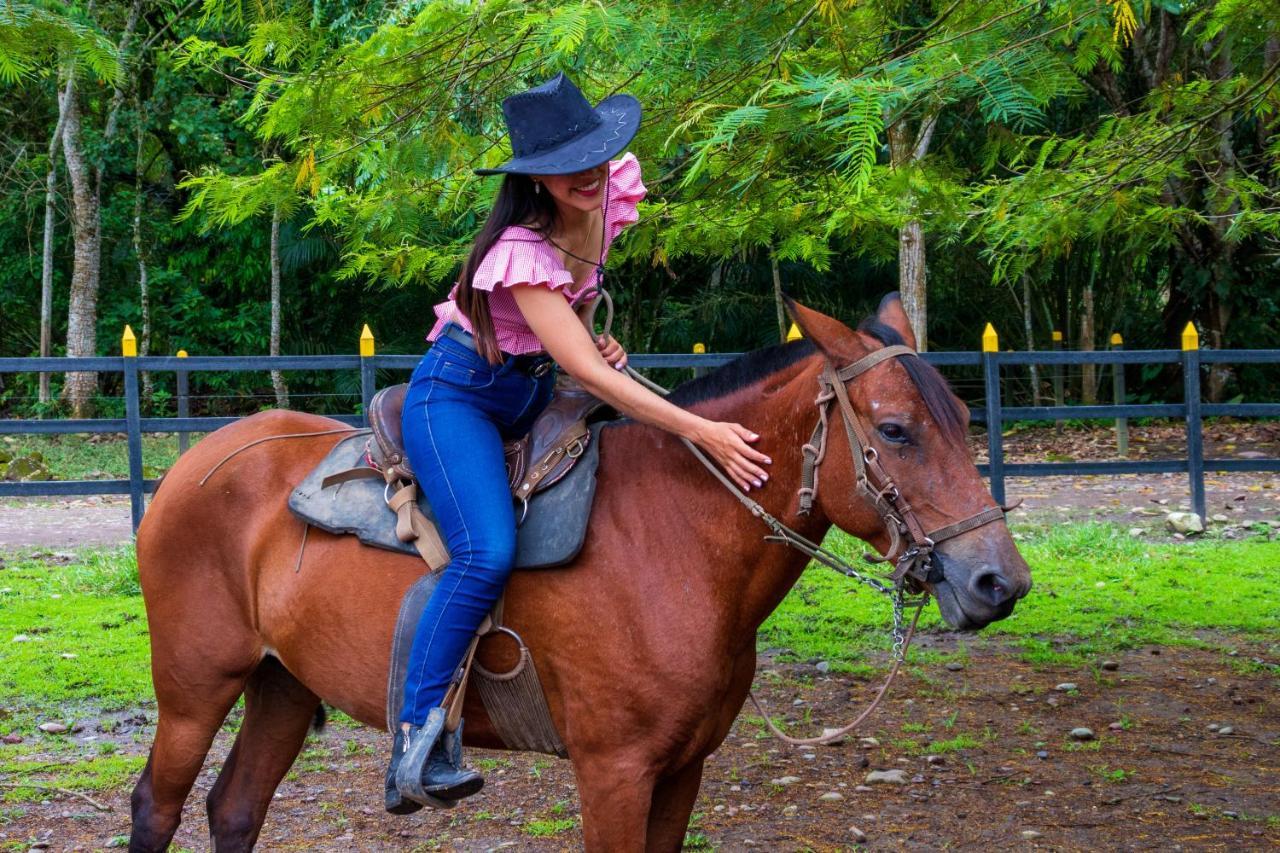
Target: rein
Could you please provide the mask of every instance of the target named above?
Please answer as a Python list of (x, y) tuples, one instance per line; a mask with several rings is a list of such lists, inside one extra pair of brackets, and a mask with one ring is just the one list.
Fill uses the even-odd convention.
[[(871, 444), (867, 432), (850, 401), (845, 384), (883, 362), (896, 357), (919, 357), (913, 349), (899, 344), (881, 348), (838, 370), (827, 364), (819, 380), (818, 422), (808, 442), (802, 446), (804, 462), (798, 495), (800, 515), (809, 515), (818, 490), (818, 469), (826, 455), (830, 407), (833, 399), (839, 407), (855, 470), (858, 493), (876, 509), (890, 535), (891, 544), (886, 556), (863, 555), (868, 562), (895, 562), (891, 585), (863, 574), (843, 559), (784, 524), (735, 485), (701, 449), (685, 438), (682, 442), (731, 494), (772, 531), (764, 540), (784, 544), (806, 554), (810, 559), (858, 581), (891, 598), (893, 609), (893, 661), (891, 670), (869, 706), (851, 723), (818, 737), (796, 738), (786, 735), (772, 722), (753, 690), (749, 696), (771, 734), (792, 745), (825, 745), (834, 742), (865, 721), (880, 703), (900, 669), (929, 595), (927, 585), (944, 580), (941, 568), (933, 564), (933, 550), (937, 544), (1003, 518), (1005, 510), (997, 505), (926, 534), (914, 511), (880, 463), (878, 452)], [(641, 384), (664, 396), (671, 392), (627, 366), (626, 372)], [(916, 611), (904, 633), (904, 610), (909, 607)], [(907, 599), (908, 586), (918, 597)]]

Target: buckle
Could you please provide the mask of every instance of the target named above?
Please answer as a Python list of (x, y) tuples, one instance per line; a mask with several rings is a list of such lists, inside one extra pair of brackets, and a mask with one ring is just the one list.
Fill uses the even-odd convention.
[(552, 369), (553, 363), (550, 359), (540, 362), (530, 370), (530, 375), (535, 378), (540, 378), (546, 375)]

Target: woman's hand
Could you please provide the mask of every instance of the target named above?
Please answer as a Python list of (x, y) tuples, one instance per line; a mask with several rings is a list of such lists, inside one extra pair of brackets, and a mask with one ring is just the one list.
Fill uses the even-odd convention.
[(627, 355), (623, 348), (612, 336), (601, 335), (595, 338), (596, 347), (606, 362), (615, 369), (621, 371), (627, 366)]
[(760, 489), (768, 479), (768, 473), (759, 465), (771, 463), (772, 459), (749, 445), (760, 437), (740, 424), (705, 420), (690, 439), (713, 456), (720, 466), (739, 487), (748, 492), (753, 485)]

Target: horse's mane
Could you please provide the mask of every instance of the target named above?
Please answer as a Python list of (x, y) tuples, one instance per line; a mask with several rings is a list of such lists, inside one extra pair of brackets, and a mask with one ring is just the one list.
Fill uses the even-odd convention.
[(813, 354), (817, 349), (807, 338), (795, 341), (751, 351), (703, 376), (684, 383), (676, 387), (668, 398), (672, 403), (685, 408), (697, 403), (721, 398), (761, 380)]
[[(807, 338), (796, 341), (752, 351), (705, 375), (677, 386), (668, 398), (672, 403), (686, 408), (697, 403), (721, 398), (758, 382), (815, 353), (817, 348)], [(963, 406), (941, 374), (921, 358), (902, 358), (897, 361), (902, 365), (917, 388), (931, 416), (945, 437), (951, 440), (962, 440), (969, 423)], [(905, 344), (904, 339), (897, 331), (872, 316), (863, 321), (858, 328), (886, 346)]]

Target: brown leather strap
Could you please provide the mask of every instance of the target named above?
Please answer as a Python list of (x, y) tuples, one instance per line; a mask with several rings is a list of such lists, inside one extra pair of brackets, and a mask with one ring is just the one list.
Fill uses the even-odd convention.
[(930, 532), (928, 536), (935, 544), (960, 535), (987, 524), (1004, 519), (1006, 510), (999, 506), (994, 506), (971, 516), (961, 521)]
[(589, 430), (584, 420), (578, 420), (568, 428), (557, 441), (555, 447), (529, 468), (520, 484), (513, 491), (514, 497), (527, 501), (537, 490), (538, 484), (553, 471), (575, 446), (579, 455), (583, 446), (589, 435)]
[(384, 471), (376, 468), (363, 466), (359, 466), (335, 473), (324, 478), (321, 483), (321, 489), (326, 489), (334, 485), (360, 479), (385, 479)]

